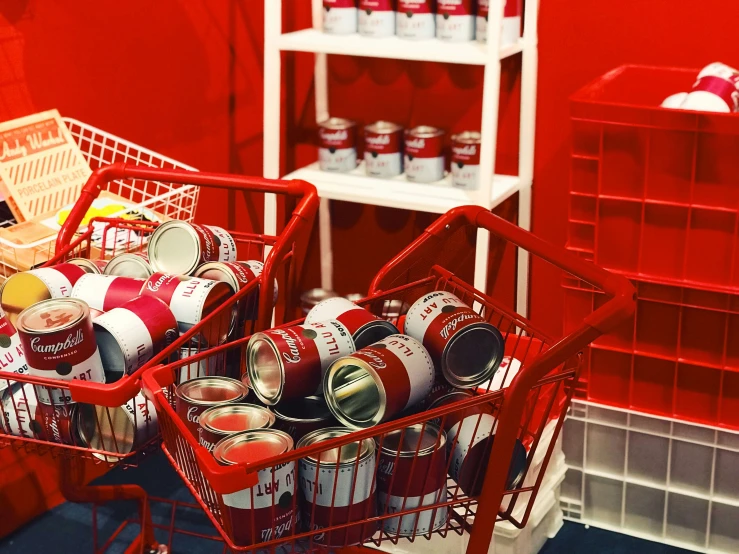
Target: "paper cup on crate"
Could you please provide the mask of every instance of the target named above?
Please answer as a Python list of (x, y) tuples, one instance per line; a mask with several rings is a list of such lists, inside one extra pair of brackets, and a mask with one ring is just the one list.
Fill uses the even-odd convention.
[(88, 274), (81, 277), (76, 283), (72, 290), (71, 297), (80, 299), (85, 301), (91, 309), (106, 312), (118, 307), (140, 295), (145, 280), (132, 278), (95, 274)]
[(113, 257), (106, 265), (103, 273), (107, 275), (146, 279), (154, 273), (146, 253), (141, 252), (135, 253), (122, 253)]

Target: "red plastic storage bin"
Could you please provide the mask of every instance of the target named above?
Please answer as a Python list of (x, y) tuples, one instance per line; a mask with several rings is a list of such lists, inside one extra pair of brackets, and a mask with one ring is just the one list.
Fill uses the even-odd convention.
[(568, 248), (599, 265), (636, 279), (681, 284), (710, 290), (731, 292), (739, 282), (739, 115), (696, 112), (660, 108), (660, 103), (669, 95), (690, 89), (699, 70), (632, 66), (623, 66), (608, 73), (578, 91), (571, 99), (572, 140)]

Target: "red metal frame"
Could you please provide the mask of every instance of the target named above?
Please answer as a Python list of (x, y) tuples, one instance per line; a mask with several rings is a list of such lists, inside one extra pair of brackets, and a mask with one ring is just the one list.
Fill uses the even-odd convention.
[[(450, 414), (484, 409), (497, 419), (497, 429), (480, 496), (469, 498), (451, 481), (448, 500), (417, 508), (367, 518), (363, 523), (379, 521), (400, 515), (447, 507), (453, 516), (435, 534), (471, 532), (468, 552), (487, 552), (496, 519), (505, 519), (520, 527), (525, 525), (544, 474), (544, 469), (533, 482), (506, 491), (506, 478), (516, 439), (527, 447), (529, 463), (538, 448), (546, 451), (541, 468), (546, 468), (578, 376), (580, 350), (633, 312), (634, 290), (626, 279), (616, 276), (547, 243), (479, 207), (468, 206), (455, 209), (442, 216), (420, 237), (383, 268), (373, 282), (370, 296), (360, 303), (377, 315), (386, 315), (386, 301), (411, 302), (430, 291), (444, 289), (455, 293), (500, 329), (506, 339), (506, 353), (523, 361), (523, 368), (508, 389), (483, 394), (429, 411), (409, 415), (397, 420), (255, 463), (226, 467), (218, 465), (208, 451), (198, 445), (174, 411), (172, 391), (179, 365), (175, 363), (151, 369), (143, 375), (144, 390), (154, 403), (162, 426), (165, 453), (231, 548), (245, 550), (288, 544), (303, 553), (323, 550), (314, 540), (314, 532), (301, 532), (292, 527), (290, 536), (246, 546), (235, 544), (223, 496), (256, 485), (259, 470), (367, 438), (374, 438), (380, 445), (388, 432), (439, 418), (442, 426)], [(579, 278), (586, 280), (606, 293), (611, 299), (585, 318), (575, 330), (555, 341), (525, 319), (492, 298), (472, 288), (437, 263), (448, 254), (456, 257), (459, 251), (452, 242), (461, 234), (465, 235), (482, 228)], [(381, 532), (366, 544), (398, 541), (400, 537)], [(543, 428), (554, 421), (557, 427), (550, 441), (541, 441)], [(244, 353), (246, 338), (219, 348)], [(518, 519), (512, 515), (518, 500), (526, 503), (525, 514)], [(327, 526), (324, 531), (345, 529), (353, 524), (349, 522)], [(511, 496), (508, 506), (499, 514), (503, 496)], [(498, 514), (498, 517), (475, 518), (475, 513)], [(293, 508), (297, 507), (297, 493), (293, 498)], [(206, 354), (200, 354), (193, 359), (204, 359)]]

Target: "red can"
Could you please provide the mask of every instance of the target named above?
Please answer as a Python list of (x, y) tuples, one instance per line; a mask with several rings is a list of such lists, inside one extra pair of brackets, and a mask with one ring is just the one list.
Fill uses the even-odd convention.
[[(341, 529), (317, 534), (312, 537), (314, 542), (321, 545), (337, 547), (358, 544), (374, 535), (378, 526), (377, 522), (363, 523), (366, 519), (376, 516), (375, 487), (374, 479), (375, 467), (375, 442), (369, 438), (364, 440), (322, 452), (318, 455), (301, 458), (299, 464), (300, 489), (302, 494), (302, 523), (311, 531), (320, 531), (331, 526), (357, 522)], [(331, 439), (348, 435), (351, 431), (347, 429), (334, 427), (316, 431), (305, 436), (297, 444), (298, 449)]]
[(271, 428), (275, 420), (275, 416), (267, 408), (250, 404), (227, 404), (225, 405), (215, 406), (204, 411), (199, 418), (199, 429), (198, 434), (199, 444), (212, 452), (218, 442), (229, 436), (251, 430), (267, 428)]
[(104, 367), (107, 371), (120, 374), (131, 374), (176, 340), (178, 333), (177, 321), (166, 303), (153, 296), (139, 296), (105, 313), (94, 320), (94, 330)]
[[(231, 287), (226, 283), (205, 279), (155, 273), (145, 282), (141, 295), (155, 296), (167, 304), (177, 320), (180, 333), (184, 333), (227, 301), (233, 294)], [(212, 320), (199, 336), (206, 346), (224, 343), (235, 325), (235, 308), (231, 310), (220, 310), (219, 316)]]
[(71, 258), (66, 261), (66, 263), (78, 266), (84, 270), (87, 274), (102, 274), (106, 267), (108, 262), (107, 260), (80, 258)]
[(396, 32), (397, 36), (407, 39), (432, 39), (435, 35), (435, 0), (398, 0), (398, 6), (396, 24)]
[(359, 7), (358, 30), (360, 35), (371, 37), (385, 37), (395, 35), (395, 22), (396, 14), (394, 9), (393, 0), (359, 0)]
[(123, 304), (140, 295), (145, 280), (132, 278), (95, 274), (88, 274), (81, 277), (73, 288), (71, 296), (85, 301), (91, 309), (106, 312)]
[[(513, 44), (520, 38), (521, 30), (522, 0), (506, 0), (505, 4), (502, 29), (501, 32), (501, 44), (506, 45)], [(478, 7), (476, 21), (476, 29), (475, 33), (478, 41), (485, 43), (487, 42), (487, 27), (489, 15), (489, 8), (490, 0), (478, 0)]]
[[(446, 475), (446, 435), (439, 427), (430, 423), (420, 423), (401, 430), (394, 431), (381, 438), (381, 446), (377, 476), (377, 485), (379, 514), (383, 515), (446, 502), (447, 498)], [(448, 517), (447, 507), (443, 506), (399, 517), (384, 520), (382, 529), (390, 535), (411, 536), (426, 534), (436, 530), (446, 524)]]
[(356, 123), (350, 120), (341, 118), (331, 118), (319, 124), (318, 136), (319, 140), (319, 166), (321, 170), (335, 172), (348, 172), (354, 170), (357, 165)]
[(176, 387), (176, 411), (178, 415), (185, 423), (194, 438), (198, 439), (199, 419), (200, 414), (209, 408), (217, 405), (243, 401), (249, 393), (248, 388), (239, 381), (225, 377), (201, 377), (184, 382)]
[[(290, 533), (297, 521), (297, 516), (294, 510), (297, 485), (295, 471), (295, 462), (292, 461), (258, 471), (258, 483), (254, 486), (234, 493), (222, 495), (235, 544), (243, 546), (278, 539)], [(248, 431), (225, 438), (217, 444), (213, 452), (215, 459), (223, 465), (234, 465), (242, 463), (253, 463), (285, 453), (293, 449), (293, 439), (284, 432), (272, 429), (261, 429)]]
[(293, 438), (296, 443), (309, 433), (336, 425), (336, 421), (322, 396), (312, 396), (283, 403), (270, 407), (275, 416), (275, 428), (285, 431)]
[(3, 378), (3, 372), (18, 374), (28, 374), (28, 368), (24, 353), (20, 342), (20, 338), (15, 328), (0, 308), (0, 392), (6, 388), (11, 381), (8, 380), (9, 375)]
[(378, 121), (364, 127), (364, 157), (366, 174), (371, 177), (388, 178), (400, 175), (403, 171), (403, 156), (402, 152), (403, 140), (403, 128), (399, 125), (386, 121)]
[(357, 15), (356, 0), (323, 0), (323, 31), (332, 34), (351, 34), (357, 32)]
[(331, 365), (326, 373), (323, 384), (326, 401), (333, 414), (341, 423), (351, 428), (367, 428), (388, 420), (405, 410), (418, 404), (429, 394), (434, 382), (434, 367), (431, 358), (420, 342), (406, 335), (392, 335), (351, 355), (340, 358)]
[(113, 257), (107, 264), (103, 272), (104, 274), (118, 276), (143, 279), (146, 279), (152, 275), (154, 271), (149, 262), (148, 255), (144, 252), (137, 252), (133, 253), (122, 253)]
[(323, 373), (335, 359), (355, 352), (354, 344), (347, 328), (337, 320), (326, 321), (269, 330), (254, 334), (249, 341), (246, 352), (246, 367), (251, 385), (261, 401), (268, 405), (273, 405), (279, 402), (308, 396), (320, 392)]
[(51, 405), (39, 403), (32, 384), (15, 383), (0, 395), (0, 407), (3, 411), (0, 415), (0, 428), (3, 432), (14, 436), (39, 439), (59, 444), (74, 445), (80, 445), (77, 429), (78, 419), (76, 404), (63, 404)]
[(473, 0), (438, 0), (436, 22), (436, 28), (437, 38), (453, 42), (468, 41), (474, 40), (475, 36), (475, 27), (476, 25)]
[(191, 273), (203, 263), (211, 261), (236, 261), (236, 245), (232, 236), (226, 231), (219, 227), (193, 224), (182, 221), (170, 220), (160, 225), (150, 237), (147, 252), (149, 261), (154, 271), (176, 275), (186, 275)]
[[(83, 301), (71, 298), (58, 298), (39, 302), (21, 312), (18, 317), (18, 330), (21, 344), (27, 360), (30, 375), (67, 381), (76, 379), (101, 383), (105, 383), (105, 374), (93, 331), (93, 326), (88, 307)], [(73, 402), (68, 390), (38, 385), (37, 390), (39, 401), (46, 404), (61, 404)]]
[(390, 335), (398, 333), (397, 328), (390, 322), (382, 319), (342, 297), (334, 297), (323, 301), (314, 306), (306, 316), (305, 323), (308, 324), (330, 320), (337, 320), (345, 326), (351, 334), (357, 349), (370, 345)]
[(413, 304), (406, 315), (405, 324), (405, 332), (423, 343), (448, 382), (454, 386), (464, 388), (471, 388), (491, 379), (503, 357), (505, 342), (499, 331), (452, 293), (445, 291), (436, 291), (422, 297)]
[(406, 130), (404, 146), (405, 154), (405, 168), (406, 178), (410, 181), (427, 183), (439, 181), (444, 177), (445, 160), (444, 155), (444, 131), (430, 126), (419, 126)]
[(479, 188), (479, 173), (481, 136), (479, 132), (470, 131), (466, 131), (452, 136), (451, 163), (452, 184), (457, 187), (470, 190)]

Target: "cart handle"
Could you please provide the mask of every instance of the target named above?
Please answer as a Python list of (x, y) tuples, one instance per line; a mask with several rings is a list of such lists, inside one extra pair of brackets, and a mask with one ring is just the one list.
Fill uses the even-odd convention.
[(312, 220), (312, 208), (318, 200), (317, 192), (313, 186), (303, 180), (272, 180), (263, 178), (175, 169), (152, 168), (118, 162), (98, 168), (93, 172), (82, 190), (78, 199), (58, 234), (56, 245), (56, 253), (69, 246), (86, 213), (105, 185), (115, 180), (132, 179), (178, 183), (213, 188), (280, 194), (301, 198), (293, 211), (293, 215), (308, 221)]

